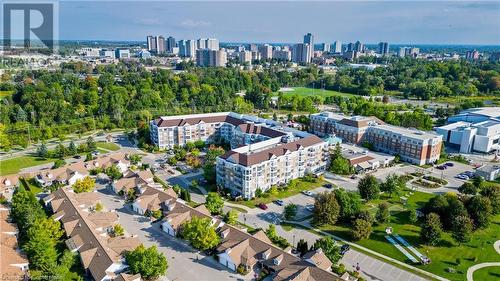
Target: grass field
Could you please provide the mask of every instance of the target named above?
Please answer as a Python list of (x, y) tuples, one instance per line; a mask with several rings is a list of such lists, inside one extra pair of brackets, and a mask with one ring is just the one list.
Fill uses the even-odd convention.
[(0, 161), (0, 175), (17, 174), (20, 170), (20, 169), (52, 162), (55, 160), (51, 159), (43, 159), (33, 156), (23, 156), (14, 158)]
[(489, 267), (483, 268), (478, 270), (473, 273), (473, 280), (500, 280), (500, 267), (496, 266), (498, 267)]
[(112, 151), (116, 151), (120, 149), (120, 146), (114, 143), (110, 142), (97, 142), (96, 144), (97, 148), (100, 148), (106, 150)]
[(299, 179), (296, 187), (292, 189), (292, 187), (285, 191), (280, 191), (276, 194), (264, 193), (263, 197), (259, 198), (255, 198), (251, 200), (246, 201), (233, 201), (231, 202), (239, 204), (252, 208), (258, 207), (257, 206), (262, 203), (267, 204), (273, 202), (274, 200), (286, 198), (297, 194), (303, 191), (308, 190), (315, 189), (325, 183), (319, 179), (316, 183), (304, 181), (305, 180)]
[[(369, 239), (358, 241), (355, 243), (370, 249), (403, 262), (409, 262), (406, 257), (393, 246), (385, 239), (385, 227), (393, 227), (393, 233), (398, 234), (404, 238), (418, 250), (423, 254), (428, 256), (432, 261), (429, 265), (416, 265), (422, 269), (452, 280), (464, 280), (467, 268), (475, 264), (488, 261), (500, 261), (500, 256), (494, 251), (493, 246), (494, 240), (499, 239), (498, 234), (500, 231), (500, 215), (495, 216), (492, 220), (490, 227), (484, 230), (479, 230), (474, 232), (472, 240), (468, 243), (460, 245), (455, 242), (451, 237), (450, 233), (444, 233), (441, 242), (438, 246), (434, 247), (423, 245), (420, 239), (420, 228), (419, 223), (413, 224), (409, 222), (409, 215), (408, 208), (413, 208), (420, 207), (434, 195), (420, 192), (416, 192), (408, 198), (406, 209), (405, 211), (400, 203), (400, 208), (392, 207), (398, 204), (398, 198), (389, 198), (388, 201), (392, 203), (391, 210), (391, 222), (373, 226), (373, 231)], [(322, 230), (344, 238), (350, 240), (350, 226), (335, 225), (321, 227)], [(451, 273), (447, 272), (447, 268), (453, 268), (457, 273)], [(371, 212), (374, 206), (368, 206)], [(489, 272), (485, 271), (485, 277)], [(490, 280), (488, 279), (476, 279), (479, 280)]]
[[(349, 97), (356, 96), (352, 94), (338, 92), (336, 91), (328, 90), (316, 89), (304, 87), (295, 87), (294, 86), (293, 91), (284, 91), (282, 92), (284, 96), (291, 96), (296, 94), (300, 96), (318, 96), (325, 97), (337, 95), (345, 96)], [(274, 95), (278, 96), (278, 92), (275, 92)]]

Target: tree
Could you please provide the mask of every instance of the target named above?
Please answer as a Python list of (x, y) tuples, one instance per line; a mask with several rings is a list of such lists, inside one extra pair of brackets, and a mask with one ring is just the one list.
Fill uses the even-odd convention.
[(300, 254), (300, 256), (302, 256), (309, 250), (307, 241), (300, 239), (298, 243), (297, 244), (297, 250)]
[(473, 183), (469, 182), (465, 182), (465, 183), (461, 185), (458, 189), (459, 192), (463, 194), (474, 195), (477, 193), (478, 189)]
[(129, 156), (129, 158), (130, 162), (134, 165), (136, 165), (141, 162), (142, 158), (142, 155), (138, 154), (133, 154)]
[(45, 144), (43, 142), (39, 147), (38, 145), (37, 152), (37, 156), (41, 158), (46, 159), (48, 156), (48, 150)]
[(181, 199), (187, 202), (191, 202), (191, 198), (190, 193), (189, 191), (185, 189), (181, 189), (180, 196)]
[(496, 214), (500, 213), (500, 186), (496, 185), (486, 185), (481, 189), (480, 194), (483, 196), (489, 199), (491, 203), (493, 213)]
[(418, 221), (417, 211), (414, 209), (410, 209), (409, 212), (409, 218), (410, 222), (415, 223)]
[(384, 182), (380, 184), (380, 190), (389, 194), (397, 194), (402, 190), (405, 188), (405, 184), (400, 178), (398, 175), (393, 174), (387, 176)]
[(474, 178), (473, 176), (473, 183), (474, 185), (478, 190), (482, 188), (484, 181), (483, 177), (479, 176), (475, 176)]
[(340, 253), (340, 249), (332, 238), (328, 236), (324, 237), (316, 240), (313, 246), (312, 247), (313, 250), (321, 249), (323, 252), (333, 264), (335, 264), (339, 261), (341, 257)]
[(220, 214), (224, 205), (224, 201), (217, 192), (209, 192), (206, 198), (206, 200), (205, 205), (210, 212), (214, 215), (216, 214)]
[(122, 177), (122, 174), (120, 170), (116, 164), (113, 164), (113, 165), (105, 169), (105, 173), (110, 179), (115, 180), (116, 180)]
[(420, 235), (421, 239), (426, 243), (433, 246), (437, 245), (441, 237), (442, 231), (442, 227), (439, 215), (435, 213), (429, 213), (426, 217), (425, 221), (422, 225)]
[(383, 202), (378, 205), (378, 209), (375, 217), (376, 219), (379, 223), (383, 223), (388, 222), (390, 218), (389, 205), (387, 202)]
[(372, 230), (372, 223), (366, 219), (362, 219), (358, 218), (353, 223), (352, 229), (351, 230), (351, 234), (353, 238), (353, 239), (358, 240), (366, 239), (370, 237)]
[(91, 153), (87, 153), (86, 155), (85, 162), (92, 161), (94, 158)]
[(284, 209), (284, 217), (286, 220), (290, 220), (294, 219), (297, 213), (297, 205), (293, 204), (288, 204)]
[(220, 237), (217, 233), (214, 227), (211, 223), (211, 220), (207, 218), (203, 218), (193, 217), (191, 220), (183, 224), (181, 232), (181, 236), (185, 239), (190, 242), (193, 247), (199, 250), (206, 250), (211, 249), (217, 246), (220, 241)]
[(263, 192), (261, 188), (257, 187), (256, 191), (255, 192), (255, 197), (260, 198), (262, 196)]
[(73, 156), (77, 154), (78, 152), (77, 148), (74, 142), (72, 140), (69, 145), (67, 150), (68, 154), (68, 155)]
[(89, 192), (94, 190), (95, 184), (95, 180), (92, 178), (87, 176), (87, 177), (84, 178), (80, 180), (77, 180), (73, 186), (73, 189), (75, 193)]
[(53, 155), (57, 158), (63, 159), (66, 154), (67, 154), (66, 149), (62, 143), (59, 143), (56, 147)]
[(466, 216), (460, 216), (454, 218), (452, 224), (452, 236), (454, 240), (460, 243), (466, 243), (470, 241), (473, 228), (472, 222), (470, 218)]
[(203, 173), (204, 177), (208, 183), (212, 184), (216, 183), (216, 167), (215, 163), (206, 163), (203, 167)]
[(366, 175), (360, 180), (358, 184), (358, 188), (361, 198), (368, 200), (370, 200), (378, 198), (380, 192), (379, 185), (376, 178), (372, 175)]
[(61, 159), (58, 159), (54, 161), (54, 165), (50, 168), (52, 169), (56, 169), (61, 167), (65, 165), (66, 164), (65, 160)]
[(89, 136), (86, 141), (87, 149), (88, 152), (91, 152), (96, 150), (97, 148), (97, 146), (94, 140), (91, 136)]
[(315, 199), (314, 209), (313, 214), (313, 223), (319, 225), (328, 224), (332, 224), (332, 225), (336, 223), (339, 216), (340, 211), (340, 207), (333, 192), (324, 192), (317, 195)]
[(234, 210), (229, 210), (224, 216), (224, 222), (229, 223), (227, 224), (235, 225), (237, 221), (238, 217), (238, 213)]
[(97, 202), (94, 209), (96, 212), (99, 212), (103, 210), (103, 206), (102, 203), (98, 202)]
[(133, 274), (141, 274), (141, 277), (149, 280), (153, 280), (158, 278), (159, 276), (164, 275), (168, 267), (167, 261), (164, 255), (157, 250), (156, 245), (149, 248), (145, 248), (142, 244), (134, 250), (126, 253), (125, 256), (126, 261), (130, 268), (130, 269)]
[(491, 202), (488, 198), (481, 195), (473, 196), (468, 203), (467, 208), (469, 215), (472, 220), (475, 227), (478, 228), (485, 228), (489, 225), (490, 219), (492, 212)]
[(346, 158), (342, 156), (340, 144), (337, 144), (332, 154), (331, 153), (330, 171), (337, 174), (345, 175), (349, 175), (354, 173), (354, 168)]
[(344, 220), (344, 221), (348, 221), (351, 217), (358, 213), (361, 208), (362, 204), (361, 199), (358, 192), (348, 192), (344, 189), (340, 188), (335, 190), (334, 189), (335, 196), (340, 206), (340, 218)]
[(113, 232), (114, 236), (123, 236), (125, 232), (124, 228), (119, 224), (115, 224), (113, 228)]

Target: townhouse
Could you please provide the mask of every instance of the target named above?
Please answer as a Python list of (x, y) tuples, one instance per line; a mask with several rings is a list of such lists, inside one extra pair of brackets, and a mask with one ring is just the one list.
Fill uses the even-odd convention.
[(0, 204), (0, 271), (2, 280), (25, 280), (27, 277), (27, 272), (29, 264), (27, 257), (19, 248), (17, 238), (18, 234), (18, 230), (15, 224), (11, 223), (9, 219), (10, 210), (7, 206)]
[(128, 275), (121, 275), (128, 267), (123, 256), (124, 252), (133, 250), (141, 244), (137, 237), (112, 237), (109, 235), (110, 231), (117, 222), (117, 216), (104, 212), (92, 212), (93, 208), (98, 201), (97, 192), (75, 194), (73, 191), (65, 188), (60, 188), (43, 199), (45, 204), (51, 208), (53, 214), (52, 218), (60, 221), (68, 238), (65, 242), (67, 246), (71, 251), (79, 253), (82, 265), (88, 275), (94, 280), (115, 280), (126, 277), (130, 279)]
[(128, 194), (130, 190), (134, 190), (135, 193), (142, 193), (149, 186), (155, 185), (154, 180), (154, 176), (151, 171), (147, 170), (141, 171), (137, 171), (127, 170), (123, 175), (123, 177), (118, 180), (112, 182), (111, 185), (112, 188), (115, 193), (124, 195)]
[(435, 162), (439, 159), (442, 143), (442, 136), (431, 133), (409, 128), (405, 128), (386, 124), (376, 117), (354, 116), (346, 116), (329, 112), (323, 112), (310, 115), (311, 124), (310, 131), (319, 136), (323, 136), (334, 135), (340, 138), (345, 142), (357, 144), (367, 144), (375, 150), (393, 155), (399, 155), (401, 160), (407, 162), (418, 165), (430, 164)]
[(132, 205), (132, 209), (139, 214), (144, 215), (148, 212), (153, 212), (159, 210), (167, 210), (169, 204), (177, 199), (177, 195), (173, 189), (171, 188), (164, 190), (157, 189), (152, 187), (147, 187), (142, 194), (139, 195), (134, 201)]
[(230, 189), (234, 196), (242, 196), (246, 198), (253, 198), (258, 188), (264, 191), (275, 185), (286, 185), (290, 180), (310, 174), (319, 175), (325, 171), (329, 160), (328, 144), (316, 136), (286, 126), (278, 122), (253, 116), (239, 114), (231, 112), (161, 117), (150, 122), (152, 142), (161, 148), (170, 148), (176, 145), (183, 145), (189, 142), (201, 140), (208, 142), (220, 139), (230, 143), (232, 150), (217, 158), (216, 165), (216, 179), (219, 186)]
[(19, 184), (19, 175), (15, 174), (16, 175), (8, 175), (0, 177), (0, 198), (6, 198), (9, 202), (15, 190)]
[(163, 231), (172, 236), (176, 236), (182, 228), (183, 224), (189, 221), (194, 217), (206, 218), (211, 220), (211, 223), (221, 237), (221, 241), (215, 250), (218, 262), (231, 270), (236, 271), (238, 267), (242, 267), (249, 272), (256, 270), (264, 270), (269, 274), (272, 280), (309, 280), (313, 281), (340, 280), (344, 280), (331, 272), (331, 263), (321, 251), (314, 251), (307, 253), (303, 259), (291, 254), (291, 250), (283, 250), (273, 245), (262, 230), (255, 233), (253, 235), (230, 225), (226, 224), (220, 220), (210, 216), (210, 214), (203, 205), (193, 208), (187, 205), (181, 200), (171, 202), (162, 223), (161, 227)]

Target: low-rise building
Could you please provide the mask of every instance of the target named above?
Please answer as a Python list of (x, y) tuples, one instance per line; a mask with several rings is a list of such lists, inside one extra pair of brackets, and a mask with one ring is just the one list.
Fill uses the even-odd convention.
[(60, 188), (44, 199), (45, 204), (50, 207), (54, 214), (52, 217), (56, 220), (60, 221), (67, 236), (66, 244), (70, 251), (79, 253), (82, 265), (86, 273), (94, 280), (112, 280), (116, 278), (128, 268), (123, 255), (127, 251), (133, 250), (141, 244), (138, 238), (134, 237), (113, 237), (109, 236), (110, 227), (114, 225), (117, 220), (115, 215), (101, 215), (92, 212), (92, 204), (90, 200), (94, 195), (81, 195), (86, 193), (75, 194), (72, 190), (64, 188)]
[(499, 176), (500, 178), (500, 165), (485, 165), (477, 169), (476, 170), (475, 175), (478, 176), (483, 177), (485, 180), (492, 181), (496, 180)]
[(18, 230), (15, 224), (11, 223), (9, 219), (10, 208), (4, 205), (0, 204), (0, 272), (2, 280), (27, 280), (28, 278), (27, 273), (29, 265), (28, 259), (18, 246), (18, 242), (17, 238), (18, 234)]
[(173, 202), (177, 199), (177, 195), (173, 189), (171, 188), (163, 191), (152, 187), (148, 187), (140, 196), (135, 199), (132, 205), (132, 209), (139, 214), (144, 215), (148, 212), (153, 212), (159, 210), (164, 211), (168, 209), (168, 205)]
[(399, 155), (401, 160), (407, 162), (418, 165), (428, 164), (436, 162), (439, 158), (442, 144), (442, 137), (433, 133), (407, 128), (400, 127), (386, 124), (382, 121), (375, 117), (355, 116), (346, 116), (329, 112), (323, 112), (310, 115), (311, 124), (310, 129), (311, 132), (321, 137), (330, 135), (334, 135), (341, 138), (345, 142), (357, 144), (363, 144), (378, 151), (393, 155)]
[(130, 190), (134, 190), (134, 192), (138, 193), (142, 193), (149, 186), (154, 185), (154, 179), (153, 181), (154, 176), (151, 171), (147, 170), (141, 171), (135, 171), (129, 170), (124, 173), (122, 178), (111, 183), (112, 188), (115, 193), (124, 195), (128, 194)]

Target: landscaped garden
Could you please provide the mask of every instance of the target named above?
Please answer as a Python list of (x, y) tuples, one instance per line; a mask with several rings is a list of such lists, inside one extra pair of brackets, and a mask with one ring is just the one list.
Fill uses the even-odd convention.
[(116, 151), (120, 149), (120, 146), (114, 143), (110, 142), (97, 142), (96, 145), (99, 150), (99, 148), (105, 150), (105, 152), (114, 151)]
[(31, 156), (22, 156), (9, 159), (1, 160), (0, 163), (0, 176), (11, 174), (17, 174), (21, 169), (29, 167), (43, 164), (55, 161), (52, 159), (44, 159), (40, 157), (29, 155)]

